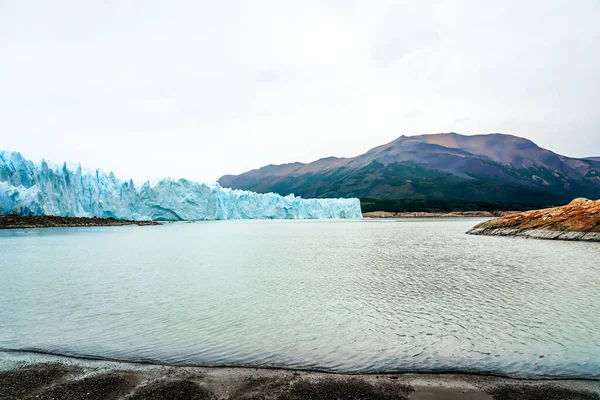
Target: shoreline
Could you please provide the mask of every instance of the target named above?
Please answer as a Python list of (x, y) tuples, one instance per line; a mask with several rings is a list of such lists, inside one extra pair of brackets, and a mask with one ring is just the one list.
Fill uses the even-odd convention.
[(283, 364), (263, 364), (259, 365), (247, 364), (242, 364), (178, 362), (169, 362), (148, 358), (125, 359), (101, 356), (87, 355), (75, 353), (64, 353), (31, 348), (20, 349), (0, 348), (0, 372), (8, 365), (22, 363), (31, 363), (33, 359), (37, 362), (53, 362), (87, 364), (110, 364), (144, 366), (154, 366), (180, 368), (202, 368), (278, 370), (282, 371), (319, 373), (329, 375), (364, 376), (382, 376), (407, 374), (428, 375), (463, 375), (489, 377), (513, 380), (540, 381), (588, 381), (600, 383), (600, 374), (587, 375), (575, 374), (552, 375), (517, 373), (505, 373), (489, 370), (464, 370), (459, 368), (415, 369), (402, 369), (385, 371), (371, 370), (353, 370), (348, 371), (314, 367), (290, 366)]
[(289, 400), (312, 399), (383, 399), (402, 399), (406, 400), (423, 399), (440, 399), (501, 400), (526, 398), (600, 400), (600, 381), (575, 379), (539, 380), (509, 378), (489, 375), (446, 373), (350, 374), (344, 374), (288, 369), (240, 367), (206, 367), (176, 366), (81, 359), (35, 354), (14, 354), (0, 353), (0, 399), (35, 398), (139, 399), (183, 398), (188, 399), (281, 399)]
[[(39, 216), (0, 215), (0, 230), (34, 229), (55, 228), (94, 227), (119, 226), (127, 226), (131, 225), (142, 226), (150, 226), (161, 225), (165, 223), (180, 222), (192, 223), (200, 221), (164, 221), (162, 222), (154, 221), (119, 220), (112, 218), (76, 217)], [(453, 212), (447, 213), (425, 212), (382, 212), (378, 211), (374, 212), (363, 213), (363, 218), (367, 219), (420, 218), (491, 218), (500, 213), (478, 212)]]
[(478, 228), (476, 227), (467, 232), (468, 234), (482, 236), (499, 236), (532, 239), (553, 240), (572, 241), (595, 242), (600, 242), (600, 232), (563, 231), (536, 229), (529, 229), (501, 228)]
[(119, 220), (112, 218), (67, 217), (47, 216), (29, 216), (7, 215), (0, 215), (0, 229), (24, 229), (47, 228), (70, 227), (85, 227), (108, 226), (119, 226), (132, 225), (143, 226), (160, 225), (160, 223), (155, 221), (145, 221)]
[(379, 211), (363, 212), (363, 218), (383, 219), (390, 218), (493, 218), (509, 214), (513, 212), (508, 212), (468, 211), (442, 212), (401, 212)]

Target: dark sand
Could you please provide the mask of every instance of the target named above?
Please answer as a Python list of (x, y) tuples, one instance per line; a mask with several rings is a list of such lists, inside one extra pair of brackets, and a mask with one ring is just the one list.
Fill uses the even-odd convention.
[(62, 361), (41, 361), (33, 359), (29, 362), (20, 361), (4, 367), (0, 372), (0, 399), (129, 399), (134, 400), (157, 399), (189, 400), (198, 399), (253, 399), (308, 400), (314, 399), (333, 400), (392, 400), (431, 400), (435, 399), (456, 400), (510, 400), (515, 399), (534, 400), (562, 400), (566, 399), (589, 400), (600, 400), (600, 381), (566, 380), (521, 380), (489, 376), (450, 374), (347, 375), (273, 369), (198, 367), (179, 367), (97, 361), (84, 361), (57, 358)]

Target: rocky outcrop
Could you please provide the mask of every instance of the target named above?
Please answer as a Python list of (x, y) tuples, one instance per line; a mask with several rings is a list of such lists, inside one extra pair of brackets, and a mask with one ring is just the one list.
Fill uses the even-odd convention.
[(478, 235), (511, 236), (517, 236), (542, 239), (569, 240), (594, 241), (600, 242), (600, 200), (594, 201), (582, 198), (577, 198), (567, 205), (560, 207), (509, 214), (497, 219), (487, 221), (477, 225), (467, 233)]
[(59, 227), (79, 227), (102, 226), (111, 226), (134, 225), (144, 226), (147, 225), (159, 225), (159, 222), (149, 221), (118, 220), (111, 218), (98, 218), (76, 217), (39, 216), (0, 215), (0, 229), (52, 228)]

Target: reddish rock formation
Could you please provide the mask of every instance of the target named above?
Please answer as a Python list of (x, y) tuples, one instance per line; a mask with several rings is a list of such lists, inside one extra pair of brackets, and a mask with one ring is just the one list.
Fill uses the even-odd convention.
[(476, 226), (468, 232), (468, 234), (506, 236), (519, 236), (544, 239), (600, 241), (600, 200), (594, 201), (582, 198), (574, 199), (569, 205), (560, 207), (509, 214), (497, 219), (486, 221)]

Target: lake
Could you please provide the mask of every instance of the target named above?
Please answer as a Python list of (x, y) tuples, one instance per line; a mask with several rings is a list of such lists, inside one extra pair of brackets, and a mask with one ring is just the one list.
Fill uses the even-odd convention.
[(465, 235), (481, 219), (365, 220), (330, 221), (227, 221), (166, 224), (162, 226), (40, 229), (0, 231), (0, 351), (35, 351), (74, 356), (189, 365), (270, 366), (343, 372), (422, 372), (441, 371), (490, 373), (524, 377), (563, 377), (600, 378), (600, 244)]

